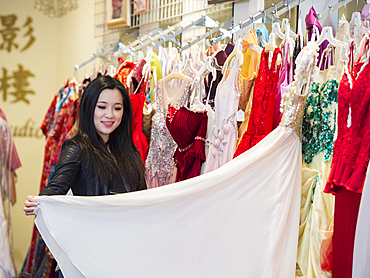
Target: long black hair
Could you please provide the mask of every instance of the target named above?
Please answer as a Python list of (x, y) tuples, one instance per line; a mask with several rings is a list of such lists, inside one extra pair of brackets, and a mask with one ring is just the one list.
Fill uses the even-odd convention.
[[(91, 165), (89, 165), (90, 169), (97, 169), (97, 173), (91, 173), (90, 178), (96, 178), (100, 175), (104, 176), (106, 181), (111, 181), (113, 172), (121, 176), (127, 192), (139, 190), (145, 182), (144, 173), (144, 167), (137, 148), (133, 143), (132, 120), (132, 108), (130, 99), (127, 91), (120, 81), (109, 76), (100, 76), (93, 80), (86, 88), (81, 98), (79, 109), (79, 127), (77, 132), (73, 139), (81, 146), (80, 159), (81, 162), (82, 156), (88, 156)], [(98, 99), (101, 93), (104, 89), (119, 90), (123, 99), (123, 114), (121, 122), (117, 128), (109, 135), (109, 139), (106, 144), (95, 129), (94, 120), (94, 114)]]

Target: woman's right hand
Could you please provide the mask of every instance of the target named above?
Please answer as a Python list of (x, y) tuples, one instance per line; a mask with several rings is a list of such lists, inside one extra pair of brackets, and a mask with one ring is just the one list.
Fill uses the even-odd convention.
[(26, 200), (24, 204), (25, 204), (24, 210), (25, 214), (26, 215), (35, 215), (34, 212), (34, 208), (39, 205), (39, 201), (33, 195), (29, 195)]

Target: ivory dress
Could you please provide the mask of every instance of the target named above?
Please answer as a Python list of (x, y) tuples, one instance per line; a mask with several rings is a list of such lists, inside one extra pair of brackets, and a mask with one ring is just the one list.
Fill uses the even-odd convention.
[(238, 137), (237, 136), (237, 128), (236, 113), (238, 109), (239, 100), (240, 96), (238, 88), (238, 75), (239, 67), (238, 56), (237, 54), (232, 69), (228, 77), (224, 76), (217, 88), (217, 91), (215, 99), (215, 115), (216, 117), (214, 126), (212, 128), (212, 138), (208, 156), (205, 168), (205, 173), (210, 172), (220, 167), (231, 160), (235, 151)]
[(302, 58), (297, 66), (299, 81), (293, 82), (284, 99), (283, 116), (281, 125), (268, 135), (257, 145), (218, 169), (197, 177), (162, 187), (112, 196), (89, 197), (67, 196), (42, 196), (36, 198), (41, 202), (36, 211), (36, 224), (66, 277), (159, 277), (226, 278), (224, 277), (277, 278), (294, 277), (298, 235), (300, 201), (302, 180), (300, 131), (307, 93), (301, 94), (299, 85), (307, 83), (308, 71), (316, 62), (316, 49), (310, 44), (301, 52)]

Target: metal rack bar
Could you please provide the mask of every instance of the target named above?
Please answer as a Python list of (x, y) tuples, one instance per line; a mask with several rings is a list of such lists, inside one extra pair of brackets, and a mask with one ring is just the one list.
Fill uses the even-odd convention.
[[(190, 42), (186, 42), (188, 43), (180, 49), (180, 53), (181, 52), (189, 48), (193, 45), (206, 38), (216, 32), (221, 28), (229, 29), (232, 26), (233, 22), (233, 18), (234, 17), (230, 18), (226, 21), (222, 23), (218, 26), (212, 29), (201, 36), (199, 36), (194, 40)], [(225, 34), (228, 33), (227, 31)]]

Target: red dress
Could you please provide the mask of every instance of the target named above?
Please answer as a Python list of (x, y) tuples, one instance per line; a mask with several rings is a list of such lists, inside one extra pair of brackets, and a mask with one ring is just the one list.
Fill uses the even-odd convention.
[(328, 193), (332, 193), (336, 195), (335, 201), (332, 268), (333, 277), (340, 278), (348, 278), (352, 277), (352, 268), (354, 243), (358, 213), (361, 200), (362, 191), (370, 155), (370, 64), (367, 60), (366, 64), (361, 63), (357, 63), (349, 73), (346, 68), (346, 72), (342, 78), (338, 92), (338, 136), (334, 146), (331, 170), (324, 192)]
[(113, 77), (114, 78), (118, 79), (124, 86), (127, 90), (127, 78), (130, 73), (134, 68), (135, 67), (135, 63), (127, 61), (124, 62), (124, 63), (120, 65)]
[(133, 121), (132, 125), (133, 135), (133, 141), (138, 150), (145, 166), (145, 161), (147, 157), (149, 147), (149, 143), (147, 138), (143, 132), (143, 110), (145, 99), (145, 94), (146, 82), (142, 87), (142, 88), (138, 94), (130, 94), (130, 98), (132, 106)]
[(176, 181), (181, 181), (200, 175), (201, 166), (205, 159), (205, 140), (207, 129), (207, 125), (208, 117), (206, 111), (202, 112), (194, 112), (182, 106), (177, 110), (174, 106), (169, 105), (166, 121), (167, 127), (171, 135), (178, 146), (173, 156), (177, 167), (177, 172)]
[(343, 187), (350, 191), (358, 193), (362, 193), (363, 185), (370, 156), (370, 62), (365, 65), (357, 63), (349, 73), (343, 75), (338, 92), (338, 136), (334, 146), (331, 170), (324, 192), (329, 193), (336, 193), (339, 187)]
[(248, 124), (247, 131), (244, 133), (235, 153), (234, 158), (248, 150), (259, 142), (268, 134), (272, 131), (274, 115), (274, 111), (275, 97), (280, 68), (280, 65), (276, 66), (276, 61), (280, 53), (281, 56), (281, 51), (279, 48), (275, 48), (273, 55), (271, 66), (270, 69), (268, 63), (269, 57), (269, 53), (263, 49), (261, 56), (260, 68), (256, 80), (254, 89), (252, 107)]

